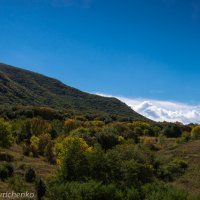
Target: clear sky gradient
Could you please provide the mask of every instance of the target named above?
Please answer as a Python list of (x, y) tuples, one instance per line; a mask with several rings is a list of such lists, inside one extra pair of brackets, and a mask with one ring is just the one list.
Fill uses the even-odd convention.
[(200, 4), (199, 0), (0, 0), (0, 62), (9, 64), (38, 72), (59, 79), (68, 85), (75, 87), (88, 92), (110, 94), (116, 96), (122, 96), (132, 98), (143, 98), (170, 101), (175, 101), (192, 104), (200, 104)]

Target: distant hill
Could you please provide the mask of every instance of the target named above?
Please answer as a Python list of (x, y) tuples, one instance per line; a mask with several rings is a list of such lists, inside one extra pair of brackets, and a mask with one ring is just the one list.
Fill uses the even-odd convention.
[(104, 114), (109, 115), (113, 115), (130, 118), (134, 120), (147, 120), (147, 119), (134, 111), (129, 107), (125, 104), (115, 98), (109, 98), (87, 93), (71, 87), (66, 85), (59, 81), (55, 79), (47, 77), (43, 75), (26, 70), (14, 67), (4, 64), (0, 64), (0, 105), (15, 106), (15, 105), (34, 106), (47, 106), (56, 109), (60, 109), (71, 110), (75, 113), (94, 114), (99, 115)]

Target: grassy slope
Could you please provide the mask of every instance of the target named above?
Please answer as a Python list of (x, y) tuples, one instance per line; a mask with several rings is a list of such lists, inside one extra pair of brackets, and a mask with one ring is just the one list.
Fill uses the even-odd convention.
[[(36, 174), (44, 178), (45, 179), (49, 177), (50, 176), (55, 175), (55, 174), (57, 170), (57, 166), (53, 165), (51, 165), (47, 162), (46, 162), (44, 158), (40, 157), (41, 158), (31, 158), (23, 155), (21, 146), (15, 145), (8, 149), (4, 149), (0, 148), (0, 152), (3, 152), (8, 153), (14, 156), (14, 161), (10, 163), (12, 163), (14, 167), (14, 172), (15, 176), (19, 176), (21, 179), (24, 186), (25, 184), (25, 186), (29, 192), (34, 191), (34, 187), (33, 184), (26, 183), (24, 179), (24, 176), (25, 168), (30, 167), (34, 168), (36, 172)], [(6, 180), (4, 183), (0, 179), (0, 192), (11, 191), (13, 190)], [(24, 169), (21, 167), (24, 166)]]
[(189, 165), (188, 164), (189, 167), (185, 174), (177, 179), (171, 184), (181, 188), (182, 188), (187, 191), (194, 194), (200, 194), (200, 144), (200, 140), (192, 141), (186, 143), (180, 144), (176, 144), (175, 140), (171, 139), (166, 140), (167, 144), (163, 150), (159, 151), (159, 154), (163, 156), (172, 157), (178, 157), (188, 161)]

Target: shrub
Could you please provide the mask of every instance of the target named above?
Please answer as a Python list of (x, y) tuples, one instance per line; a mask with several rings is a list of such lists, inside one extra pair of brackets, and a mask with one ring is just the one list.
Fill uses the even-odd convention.
[(98, 142), (101, 146), (103, 150), (104, 149), (106, 152), (109, 148), (110, 149), (118, 144), (119, 144), (118, 138), (117, 135), (111, 132), (101, 132), (103, 133), (99, 133), (97, 137)]
[(122, 165), (121, 166), (121, 171), (123, 179), (123, 183), (124, 183), (126, 187), (134, 186), (137, 187), (141, 184), (147, 183), (151, 181), (153, 173), (151, 167), (144, 164), (139, 163), (133, 160), (129, 160), (131, 161), (123, 161)]
[(0, 177), (2, 181), (3, 181), (9, 177), (8, 174), (8, 170), (5, 168), (1, 166), (0, 167)]
[(36, 174), (34, 169), (30, 168), (28, 168), (25, 173), (25, 178), (26, 182), (27, 182), (31, 183), (35, 181), (36, 177)]
[(11, 177), (13, 174), (14, 170), (13, 166), (9, 163), (5, 163), (1, 165), (0, 168), (0, 179), (3, 181), (9, 177)]
[(38, 178), (36, 181), (36, 182), (35, 186), (38, 199), (39, 200), (41, 200), (44, 195), (45, 195), (46, 191), (46, 185), (42, 178)]
[(176, 123), (167, 123), (163, 128), (161, 132), (161, 134), (163, 134), (168, 137), (180, 137), (182, 133), (182, 130), (180, 125)]
[(171, 161), (161, 166), (161, 167), (158, 171), (159, 177), (165, 180), (170, 181), (174, 179), (175, 177), (179, 176), (184, 173), (188, 166), (187, 162), (183, 160), (179, 159), (175, 159)]
[(166, 186), (161, 183), (152, 183), (150, 184), (144, 185), (142, 188), (143, 199), (146, 200), (188, 200), (188, 194), (185, 192), (181, 190), (179, 190), (175, 188), (169, 187), (171, 186)]
[(8, 171), (8, 177), (9, 177), (13, 176), (14, 170), (14, 168), (12, 164), (6, 162), (4, 165), (4, 166)]
[(56, 200), (54, 199), (61, 200), (65, 199), (70, 200), (119, 200), (124, 200), (122, 192), (114, 185), (112, 184), (107, 185), (103, 185), (102, 183), (91, 180), (92, 181), (84, 182), (70, 182), (59, 184), (52, 184), (49, 190), (49, 199), (52, 200)]
[(139, 192), (133, 187), (132, 187), (126, 191), (127, 196), (126, 194), (126, 200), (141, 200)]

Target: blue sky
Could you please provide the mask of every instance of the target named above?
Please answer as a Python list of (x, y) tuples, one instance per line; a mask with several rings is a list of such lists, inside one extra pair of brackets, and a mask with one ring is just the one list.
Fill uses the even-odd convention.
[(9, 64), (31, 70), (57, 78), (69, 85), (88, 92), (108, 94), (132, 98), (154, 99), (159, 100), (181, 102), (189, 104), (200, 104), (200, 23), (200, 2), (196, 0), (86, 0), (0, 0), (0, 62)]

